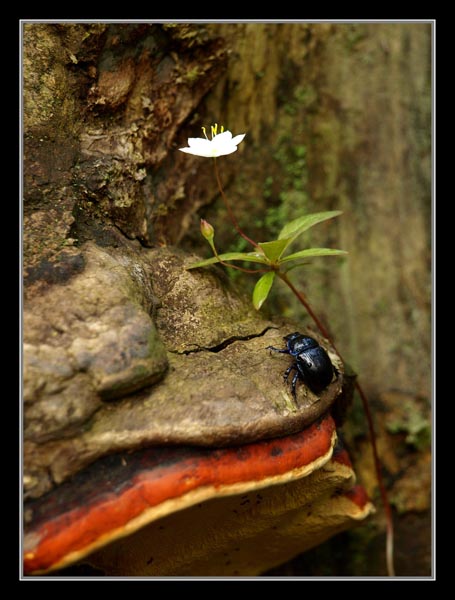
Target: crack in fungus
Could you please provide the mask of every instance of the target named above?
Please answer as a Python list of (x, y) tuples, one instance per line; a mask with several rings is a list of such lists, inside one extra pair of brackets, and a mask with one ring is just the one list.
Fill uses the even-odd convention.
[(201, 346), (190, 350), (186, 350), (179, 352), (174, 351), (173, 353), (186, 355), (194, 353), (206, 351), (210, 352), (217, 353), (223, 350), (227, 347), (235, 342), (240, 341), (247, 341), (255, 338), (262, 337), (265, 333), (271, 329), (277, 329), (277, 327), (268, 326), (259, 333), (255, 333), (243, 336), (235, 335), (230, 337), (218, 344), (214, 346), (209, 347)]

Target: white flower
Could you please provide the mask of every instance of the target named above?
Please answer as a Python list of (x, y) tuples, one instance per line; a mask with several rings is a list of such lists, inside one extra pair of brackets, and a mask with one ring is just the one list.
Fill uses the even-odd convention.
[(204, 127), (202, 128), (205, 136), (204, 138), (188, 138), (188, 147), (179, 149), (183, 152), (203, 157), (217, 157), (230, 154), (236, 151), (238, 145), (244, 138), (246, 134), (241, 134), (233, 137), (231, 131), (224, 131), (221, 127), (221, 133), (217, 134), (217, 125), (211, 127), (212, 135), (212, 139), (208, 139)]

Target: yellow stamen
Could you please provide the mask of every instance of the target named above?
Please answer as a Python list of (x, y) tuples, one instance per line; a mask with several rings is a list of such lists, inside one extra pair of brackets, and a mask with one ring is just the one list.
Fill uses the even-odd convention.
[(206, 132), (206, 128), (203, 126), (202, 125), (202, 130), (204, 135), (206, 138), (207, 140), (208, 138)]
[(223, 133), (224, 131), (224, 126), (221, 126), (220, 131), (220, 133)]

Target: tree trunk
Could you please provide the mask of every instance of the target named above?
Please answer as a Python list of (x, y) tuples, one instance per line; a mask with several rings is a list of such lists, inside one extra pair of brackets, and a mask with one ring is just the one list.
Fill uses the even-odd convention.
[[(178, 152), (190, 137), (200, 137), (200, 127), (218, 123), (236, 134), (247, 134), (237, 153), (218, 160), (222, 179), (239, 223), (257, 241), (273, 240), (285, 222), (309, 212), (341, 209), (344, 215), (310, 230), (300, 241), (301, 246), (328, 246), (349, 251), (347, 259), (321, 258), (290, 274), (297, 288), (304, 290), (313, 308), (332, 333), (340, 350), (356, 371), (375, 409), (385, 471), (398, 478), (389, 493), (399, 512), (416, 511), (424, 527), (415, 568), (398, 556), (398, 573), (420, 575), (429, 573), (429, 449), (431, 365), (431, 24), (417, 23), (155, 24), (28, 24), (24, 25), (24, 263), (26, 284), (52, 285), (66, 275), (58, 268), (63, 251), (69, 257), (87, 239), (106, 246), (115, 243), (112, 228), (146, 246), (175, 244), (208, 257), (211, 253), (199, 234), (199, 217), (207, 218), (214, 226), (219, 251), (242, 250), (246, 242), (236, 237), (218, 194), (211, 162)], [(356, 408), (346, 438), (358, 452), (358, 471), (373, 495), (375, 487), (369, 455), (365, 450), (365, 431)], [(276, 284), (267, 310), (312, 323), (288, 289)], [(354, 556), (338, 569), (364, 575), (378, 567), (381, 557), (370, 558), (368, 568)], [(424, 490), (419, 504), (405, 477), (397, 475), (406, 466)], [(400, 527), (399, 549), (405, 555), (412, 540), (405, 526)], [(255, 281), (244, 276), (236, 279), (250, 291)], [(280, 572), (300, 575), (298, 562)], [(26, 286), (26, 294), (38, 293), (39, 286)], [(305, 564), (307, 572), (318, 568)]]

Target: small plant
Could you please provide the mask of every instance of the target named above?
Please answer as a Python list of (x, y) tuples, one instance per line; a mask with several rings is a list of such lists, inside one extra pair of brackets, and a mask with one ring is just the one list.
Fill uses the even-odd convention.
[[(262, 268), (247, 272), (264, 273), (256, 284), (253, 293), (253, 304), (256, 309), (260, 309), (268, 295), (276, 276), (286, 281), (288, 271), (305, 264), (307, 259), (320, 256), (343, 255), (346, 251), (326, 248), (308, 248), (291, 254), (287, 253), (289, 248), (298, 237), (312, 226), (341, 214), (341, 211), (329, 211), (306, 215), (292, 221), (283, 227), (277, 239), (269, 242), (258, 243), (254, 252), (233, 252), (222, 254), (217, 252), (214, 242), (214, 229), (205, 221), (201, 221), (201, 232), (209, 243), (214, 254), (213, 258), (207, 259), (194, 264), (190, 268), (204, 267), (217, 262), (224, 264), (231, 261), (239, 261), (260, 264)], [(232, 268), (232, 264), (227, 266)]]
[[(219, 253), (214, 242), (215, 230), (207, 221), (201, 219), (201, 233), (208, 242), (215, 256), (195, 263), (186, 268), (191, 269), (203, 267), (216, 263), (250, 274), (261, 275), (254, 288), (252, 300), (255, 308), (259, 310), (267, 298), (274, 282), (278, 278), (285, 283), (310, 315), (321, 333), (330, 343), (339, 356), (343, 359), (327, 329), (314, 312), (304, 294), (296, 288), (288, 276), (288, 272), (307, 263), (308, 259), (323, 256), (338, 256), (347, 254), (344, 250), (325, 248), (307, 248), (289, 254), (290, 246), (306, 231), (317, 224), (341, 215), (341, 211), (330, 211), (307, 214), (285, 224), (275, 240), (260, 242), (254, 241), (242, 231), (233, 212), (222, 186), (216, 158), (236, 151), (246, 134), (241, 134), (233, 137), (231, 132), (221, 127), (219, 134), (217, 123), (211, 129), (211, 139), (207, 137), (206, 128), (202, 128), (204, 138), (188, 138), (188, 147), (179, 149), (186, 153), (213, 159), (216, 180), (230, 219), (239, 235), (254, 248), (249, 252), (237, 252)], [(387, 527), (386, 550), (387, 571), (390, 576), (394, 576), (393, 543), (393, 526), (391, 509), (383, 482), (381, 468), (377, 449), (373, 422), (367, 398), (357, 379), (356, 388), (361, 398), (368, 424), (377, 478), (386, 517)], [(250, 263), (257, 265), (255, 269), (250, 269), (233, 264), (233, 262)]]

